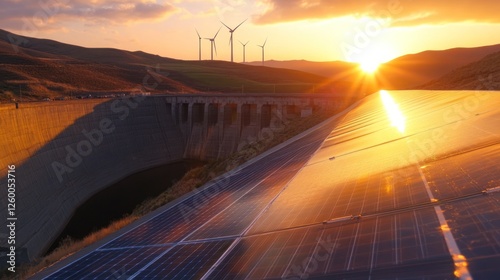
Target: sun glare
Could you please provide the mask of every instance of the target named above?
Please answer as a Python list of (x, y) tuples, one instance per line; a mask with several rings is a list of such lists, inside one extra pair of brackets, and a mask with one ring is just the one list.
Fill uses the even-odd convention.
[(396, 127), (401, 133), (404, 133), (405, 129), (405, 125), (406, 119), (399, 108), (397, 104), (392, 97), (387, 91), (381, 89), (380, 94), (381, 98), (387, 114), (392, 126)]
[(372, 73), (376, 71), (381, 63), (374, 60), (368, 60), (360, 63), (360, 67), (364, 72), (368, 73)]
[(358, 56), (354, 57), (351, 61), (359, 64), (360, 69), (367, 74), (371, 74), (377, 71), (380, 65), (394, 58), (396, 53), (393, 47), (389, 45), (380, 43), (364, 50)]

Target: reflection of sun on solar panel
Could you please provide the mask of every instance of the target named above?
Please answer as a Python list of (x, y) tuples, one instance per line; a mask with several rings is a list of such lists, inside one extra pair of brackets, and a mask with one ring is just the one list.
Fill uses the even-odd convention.
[(406, 119), (399, 108), (399, 107), (390, 94), (386, 91), (381, 89), (380, 94), (381, 98), (386, 111), (392, 126), (396, 127), (401, 133), (404, 133), (405, 129), (405, 123)]

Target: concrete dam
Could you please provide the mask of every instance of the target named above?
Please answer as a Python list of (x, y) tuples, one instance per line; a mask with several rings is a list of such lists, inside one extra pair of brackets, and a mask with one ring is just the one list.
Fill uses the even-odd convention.
[[(303, 94), (242, 96), (221, 94), (183, 95), (137, 96), (116, 99), (92, 99), (36, 103), (21, 103), (18, 109), (12, 104), (0, 105), (0, 177), (1, 195), (0, 212), (5, 222), (12, 208), (15, 219), (15, 243), (18, 254), (32, 260), (42, 255), (57, 237), (71, 217), (75, 209), (99, 191), (131, 174), (157, 166), (185, 159), (216, 159), (230, 155), (249, 142), (266, 137), (266, 132), (296, 118), (305, 117), (325, 108), (342, 109), (354, 101), (333, 95)], [(8, 200), (8, 173), (15, 165), (15, 204)], [(3, 250), (8, 246), (9, 235), (4, 228), (0, 233), (0, 243)]]

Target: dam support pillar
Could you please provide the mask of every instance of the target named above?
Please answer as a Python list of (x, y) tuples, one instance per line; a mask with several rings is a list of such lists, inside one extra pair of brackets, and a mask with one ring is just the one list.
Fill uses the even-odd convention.
[(204, 139), (206, 139), (208, 132), (209, 117), (209, 113), (210, 105), (213, 105), (209, 103), (205, 103), (204, 106), (203, 126), (203, 135)]
[(241, 136), (242, 128), (242, 108), (243, 104), (237, 104), (236, 109), (236, 120), (235, 120), (237, 129), (237, 133), (238, 141)]
[(218, 118), (217, 123), (219, 135), (219, 146), (221, 142), (222, 144), (224, 133), (224, 129), (225, 125), (224, 120), (225, 107), (226, 105), (225, 103), (221, 103), (220, 105), (219, 103), (218, 114)]
[(256, 125), (259, 132), (262, 128), (262, 109), (263, 105), (261, 104), (257, 104), (256, 107)]
[(188, 121), (188, 133), (190, 134), (192, 132), (193, 122), (193, 109), (194, 103), (188, 103), (187, 118), (188, 118), (187, 123)]

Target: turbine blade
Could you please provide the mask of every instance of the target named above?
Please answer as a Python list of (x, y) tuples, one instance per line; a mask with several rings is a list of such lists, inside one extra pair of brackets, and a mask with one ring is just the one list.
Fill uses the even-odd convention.
[(237, 26), (232, 30), (234, 31), (246, 21), (248, 19), (246, 19)]
[(197, 29), (195, 29), (197, 34), (199, 38), (200, 40), (201, 38), (201, 37)]
[(251, 41), (247, 41), (245, 44), (245, 47), (249, 42)]
[(217, 56), (217, 51), (215, 39), (213, 42), (216, 56)]
[(222, 24), (230, 30), (231, 30), (231, 28), (225, 24), (221, 21), (220, 21)]
[(221, 28), (221, 26), (215, 35), (213, 39), (215, 39), (220, 31)]
[(267, 42), (268, 37), (267, 39), (266, 37), (266, 39), (264, 43), (263, 46), (264, 48)]

